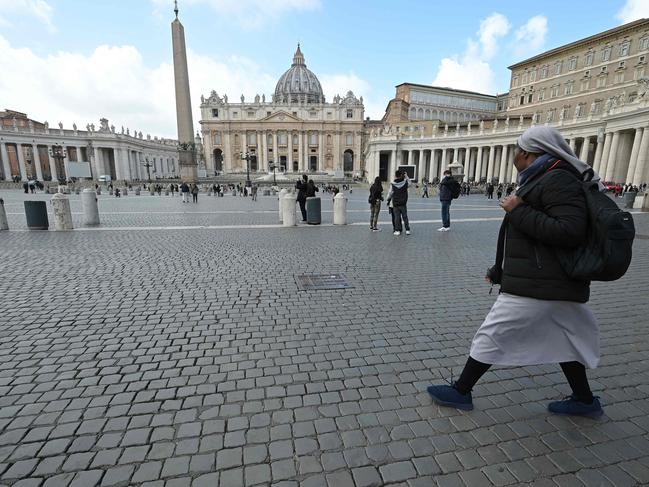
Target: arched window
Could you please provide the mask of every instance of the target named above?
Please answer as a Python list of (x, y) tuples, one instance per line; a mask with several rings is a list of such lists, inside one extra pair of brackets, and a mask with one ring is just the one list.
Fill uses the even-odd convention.
[(343, 169), (345, 173), (348, 173), (353, 172), (354, 168), (354, 154), (352, 150), (349, 149), (344, 152), (344, 156)]

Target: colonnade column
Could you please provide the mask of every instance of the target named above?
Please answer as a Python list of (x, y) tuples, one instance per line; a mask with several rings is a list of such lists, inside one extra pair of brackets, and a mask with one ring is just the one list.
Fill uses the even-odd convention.
[(503, 184), (505, 181), (507, 166), (509, 161), (508, 160), (509, 144), (503, 144), (502, 148), (500, 160), (500, 164), (498, 182)]
[(3, 167), (4, 179), (6, 180), (10, 180), (12, 176), (10, 167), (9, 162), (8, 154), (6, 149), (6, 145), (4, 142), (0, 142), (0, 158), (2, 162)]
[(43, 181), (42, 167), (41, 167), (39, 154), (38, 149), (36, 144), (32, 144), (32, 163), (34, 166), (36, 170), (36, 176), (38, 181)]
[(271, 131), (272, 142), (273, 146), (273, 156), (274, 162), (277, 166), (278, 165), (280, 164), (280, 160), (278, 150), (278, 145), (277, 132), (275, 131)]
[(613, 132), (606, 133), (606, 138), (604, 144), (602, 155), (600, 162), (598, 166), (595, 170), (601, 175), (602, 180), (604, 180), (606, 168), (607, 162), (609, 156), (613, 138)]
[(304, 171), (303, 152), (303, 140), (302, 133), (298, 131), (298, 171), (302, 172)]
[(604, 170), (604, 165), (602, 168), (602, 172), (605, 173), (605, 181), (611, 181), (614, 173), (616, 156), (619, 147), (620, 131), (613, 132), (614, 133), (610, 152), (606, 162), (605, 171)]
[(489, 145), (489, 152), (487, 168), (487, 182), (491, 181), (493, 177), (495, 160), (495, 153), (496, 147), (495, 145), (491, 145), (490, 147)]
[(643, 136), (643, 127), (638, 127), (635, 131), (633, 144), (630, 158), (627, 173), (624, 182), (629, 183), (633, 178), (638, 161), (639, 151), (641, 143)]
[(25, 164), (22, 144), (18, 143), (16, 145), (17, 151), (17, 155), (19, 163), (19, 169), (21, 177), (21, 181), (27, 181), (27, 177)]
[(288, 150), (287, 165), (287, 170), (290, 172), (294, 172), (293, 163), (293, 134), (291, 130), (287, 130), (287, 146)]
[(638, 160), (635, 169), (632, 184), (639, 185), (644, 182), (643, 179), (649, 157), (649, 127), (645, 127), (643, 133), (642, 141), (639, 149)]
[(593, 164), (593, 168), (595, 172), (599, 173), (600, 168), (602, 160), (608, 149), (610, 145), (610, 133), (605, 133), (602, 138), (601, 143), (598, 136), (597, 145), (594, 159)]
[(447, 165), (447, 149), (443, 147), (441, 155), (441, 160), (440, 177), (446, 169)]
[[(48, 150), (48, 158), (49, 162), (52, 181), (54, 181), (58, 182), (59, 177), (58, 172), (58, 170), (56, 166), (55, 161), (51, 154), (51, 150)], [(97, 175), (96, 171), (94, 174), (96, 180)]]
[(574, 137), (570, 139), (569, 145), (572, 151), (574, 152), (576, 147), (576, 138)]
[(581, 149), (579, 156), (580, 160), (587, 163), (588, 156), (590, 143), (590, 138), (588, 137), (584, 137)]
[(478, 183), (481, 181), (482, 164), (483, 152), (483, 147), (479, 146), (477, 150), (476, 163), (476, 168), (475, 172), (474, 181)]
[(322, 132), (318, 132), (318, 171), (325, 171), (324, 150), (324, 136)]

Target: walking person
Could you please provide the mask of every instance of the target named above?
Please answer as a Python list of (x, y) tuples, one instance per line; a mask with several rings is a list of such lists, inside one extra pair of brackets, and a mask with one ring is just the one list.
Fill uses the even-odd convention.
[(451, 175), (451, 171), (447, 169), (443, 172), (444, 177), (440, 183), (439, 192), (439, 197), (441, 204), (442, 226), (438, 231), (445, 232), (450, 230), (450, 207), (453, 199), (458, 198), (462, 190), (460, 184)]
[(306, 192), (307, 190), (308, 178), (306, 174), (302, 174), (302, 179), (297, 181), (295, 187), (298, 191), (297, 197), (297, 201), (299, 205), (302, 216), (302, 221), (304, 224), (307, 220), (306, 203)]
[(197, 185), (196, 184), (192, 184), (191, 191), (193, 203), (197, 203), (198, 201), (198, 197), (199, 189)]
[(403, 230), (404, 225), (406, 236), (411, 234), (407, 212), (408, 189), (411, 184), (410, 180), (405, 172), (401, 170), (397, 170), (395, 174), (395, 179), (391, 184), (387, 199), (388, 203), (392, 202), (392, 206), (394, 223), (395, 228), (393, 234), (398, 237)]
[(502, 197), (503, 191), (503, 185), (501, 184), (499, 184), (497, 188), (497, 198), (499, 201)]
[(379, 177), (377, 176), (369, 190), (369, 195), (368, 202), (370, 205), (370, 230), (375, 232), (380, 231), (377, 225), (380, 210), (383, 199), (383, 188)]
[(429, 198), (429, 185), (427, 180), (425, 178), (423, 181), (423, 191), (422, 198)]
[(253, 185), (251, 188), (251, 193), (252, 201), (257, 201), (258, 186), (257, 185)]
[[(473, 339), (468, 359), (459, 379), (451, 385), (435, 385), (427, 388), (435, 403), (464, 410), (473, 410), (471, 389), (491, 365), (520, 366), (559, 363), (572, 391), (570, 398), (549, 403), (548, 410), (553, 413), (578, 416), (597, 417), (603, 414), (599, 399), (592, 394), (586, 374), (586, 367), (596, 368), (600, 357), (598, 324), (588, 304), (591, 281), (571, 279), (562, 268), (557, 253), (578, 247), (588, 239), (588, 211), (582, 185), (582, 173), (590, 167), (578, 159), (561, 134), (551, 127), (535, 126), (527, 130), (518, 138), (513, 162), (519, 173), (519, 189), (516, 194), (504, 199), (500, 205), (506, 213), (498, 239), (496, 263), (487, 273), (487, 282), (501, 285), (498, 297)], [(599, 176), (595, 173), (592, 181), (599, 181)]]
[(182, 182), (180, 186), (180, 191), (182, 195), (182, 202), (184, 203), (188, 203), (189, 201), (189, 195), (190, 189), (186, 182)]

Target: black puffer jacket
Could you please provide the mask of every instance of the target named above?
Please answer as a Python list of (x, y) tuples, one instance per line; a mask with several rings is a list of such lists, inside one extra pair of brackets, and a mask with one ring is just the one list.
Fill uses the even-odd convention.
[(586, 240), (588, 220), (585, 198), (582, 191), (578, 172), (569, 163), (561, 162), (548, 171), (557, 162), (555, 158), (547, 162), (534, 178), (521, 187), (519, 192), (524, 202), (506, 216), (505, 223), (504, 262), (502, 267), (501, 292), (540, 299), (585, 302), (589, 300), (590, 282), (574, 280), (568, 277), (561, 267), (555, 252), (555, 248), (575, 248)]

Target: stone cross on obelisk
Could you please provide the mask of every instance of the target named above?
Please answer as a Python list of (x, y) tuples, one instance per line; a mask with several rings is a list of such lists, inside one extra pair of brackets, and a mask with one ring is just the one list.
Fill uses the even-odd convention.
[(175, 19), (171, 24), (172, 34), (175, 92), (178, 135), (178, 142), (179, 164), (181, 180), (185, 182), (197, 182), (197, 173), (196, 150), (194, 142), (192, 113), (185, 41), (184, 28), (178, 18), (178, 8), (176, 0), (174, 9)]

